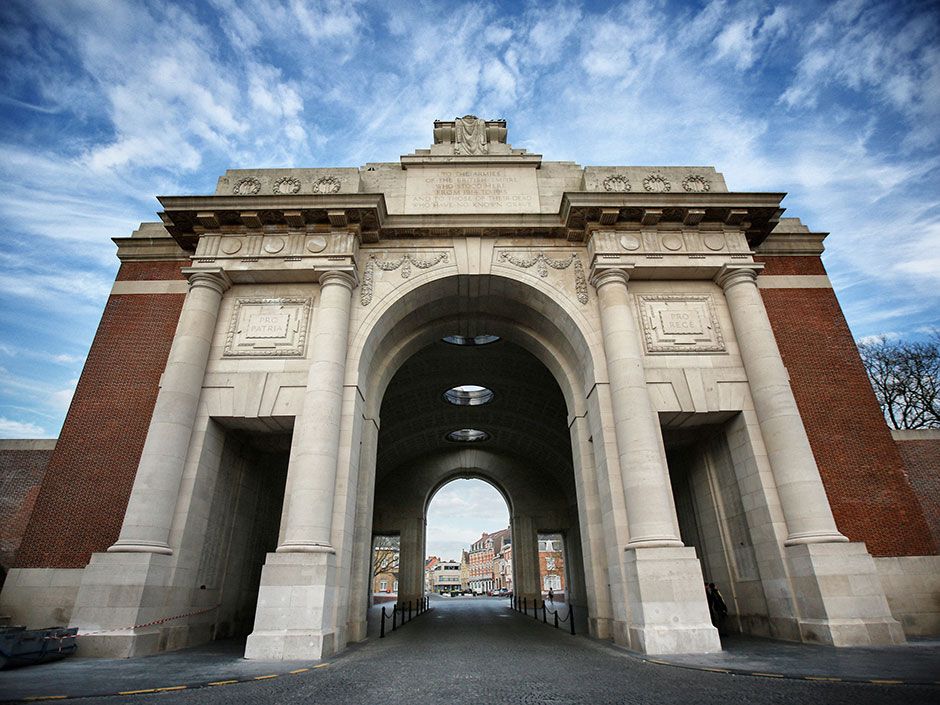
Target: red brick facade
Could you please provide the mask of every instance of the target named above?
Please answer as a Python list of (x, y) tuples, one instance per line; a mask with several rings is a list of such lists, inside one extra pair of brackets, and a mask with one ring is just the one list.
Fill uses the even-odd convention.
[[(930, 555), (937, 550), (915, 494), (905, 476), (903, 463), (876, 400), (852, 336), (832, 288), (767, 288), (760, 290), (781, 352), (791, 378), (791, 384), (840, 530), (853, 541), (864, 541), (873, 556)], [(799, 275), (826, 273), (818, 257), (757, 257), (765, 263), (764, 274)]]
[(936, 434), (933, 438), (915, 439), (904, 438), (895, 440), (906, 469), (910, 483), (918, 497), (927, 522), (936, 543), (940, 546), (940, 430), (924, 432), (910, 431), (896, 433), (895, 436), (901, 435)]
[[(181, 294), (131, 294), (110, 296), (93, 342), (15, 562), (16, 567), (82, 568), (93, 552), (103, 551), (117, 539), (158, 391), (159, 379), (164, 369), (185, 295)], [(179, 278), (180, 261), (123, 264), (118, 279)], [(168, 276), (175, 268), (176, 276)]]
[(0, 568), (4, 574), (12, 565), (15, 553), (20, 545), (39, 491), (40, 486), (55, 445), (55, 440), (0, 440)]
[(178, 280), (185, 280), (185, 276), (181, 272), (182, 267), (189, 265), (188, 261), (147, 261), (143, 262), (123, 262), (116, 276), (116, 281)]

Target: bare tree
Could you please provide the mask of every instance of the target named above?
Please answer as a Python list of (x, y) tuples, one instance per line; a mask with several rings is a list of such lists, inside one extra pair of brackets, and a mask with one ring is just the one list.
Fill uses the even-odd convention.
[(875, 392), (888, 424), (896, 429), (940, 428), (940, 332), (935, 331), (927, 341), (914, 341), (894, 340), (881, 336), (859, 344), (859, 350)]
[(374, 537), (373, 548), (373, 576), (375, 577), (385, 573), (397, 574), (399, 569), (399, 554), (400, 538), (396, 535), (378, 535)]

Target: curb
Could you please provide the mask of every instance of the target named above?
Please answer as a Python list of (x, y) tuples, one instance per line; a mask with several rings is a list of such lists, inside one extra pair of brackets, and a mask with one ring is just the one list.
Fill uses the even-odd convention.
[(940, 686), (940, 680), (915, 680), (884, 678), (866, 678), (835, 676), (815, 674), (811, 675), (754, 671), (744, 669), (700, 666), (689, 664), (683, 664), (641, 656), (627, 652), (632, 658), (645, 663), (697, 671), (771, 679), (780, 679), (819, 682), (862, 684), (886, 686), (904, 685), (913, 686)]
[(280, 678), (303, 674), (314, 670), (328, 667), (330, 663), (321, 663), (295, 669), (286, 672), (226, 679), (214, 681), (203, 681), (185, 684), (179, 684), (160, 687), (103, 692), (82, 693), (73, 695), (67, 694), (53, 694), (30, 696), (19, 698), (0, 700), (0, 703), (30, 703), (48, 701), (57, 701), (95, 697), (107, 697), (140, 695), (215, 687), (244, 683), (269, 681)]

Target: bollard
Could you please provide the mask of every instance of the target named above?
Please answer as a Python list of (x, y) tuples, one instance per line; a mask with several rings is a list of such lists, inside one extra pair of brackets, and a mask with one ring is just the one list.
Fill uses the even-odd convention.
[(381, 618), (380, 638), (385, 638), (385, 628), (386, 612), (386, 608), (383, 604)]
[(408, 616), (409, 622), (413, 619), (412, 613), (412, 602), (413, 601), (409, 600), (408, 607)]
[(523, 597), (523, 612), (526, 616), (527, 614), (527, 597)]
[(575, 636), (575, 628), (573, 614), (573, 605), (569, 603), (569, 612), (570, 630), (570, 634)]
[(396, 602), (393, 608), (393, 622), (392, 629), (394, 632), (397, 628), (397, 618), (398, 606)]
[(542, 607), (542, 613), (543, 623), (547, 623), (546, 606), (544, 601), (543, 600)]
[(554, 613), (554, 626), (556, 629), (559, 628), (559, 621), (558, 612), (557, 609)]

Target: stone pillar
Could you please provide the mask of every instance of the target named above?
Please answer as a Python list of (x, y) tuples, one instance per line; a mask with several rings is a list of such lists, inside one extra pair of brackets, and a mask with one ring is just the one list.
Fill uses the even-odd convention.
[(216, 326), (221, 299), (230, 282), (222, 269), (183, 269), (189, 277), (190, 289), (183, 306), (162, 380), (119, 538), (107, 551), (112, 552), (138, 552), (172, 554), (168, 541), (177, 502), (181, 479), (194, 425), (211, 343)]
[(424, 595), (425, 587), (425, 572), (424, 539), (426, 531), (426, 521), (424, 516), (406, 516), (402, 524), (400, 538), (398, 603), (407, 605), (409, 601), (414, 603)]
[(597, 271), (592, 278), (598, 296), (614, 425), (626, 512), (629, 539), (622, 557), (625, 594), (628, 604), (629, 624), (614, 624), (615, 640), (647, 654), (720, 652), (720, 643), (716, 629), (711, 624), (703, 583), (701, 567), (694, 548), (684, 547), (681, 541), (658, 418), (648, 394), (640, 335), (627, 289), (628, 272), (620, 268)]
[(513, 515), (511, 519), (513, 571), (513, 583), (514, 597), (525, 598), (530, 609), (535, 599), (541, 604), (541, 588), (539, 571), (538, 542), (537, 530), (531, 517), (524, 515)]
[(327, 271), (320, 276), (320, 294), (315, 333), (310, 345), (312, 359), (309, 370), (302, 413), (295, 421), (289, 470), (286, 524), (283, 541), (277, 548), (277, 553), (308, 552), (335, 552), (331, 542), (333, 505), (340, 437), (340, 427), (351, 299), (355, 281), (352, 275), (343, 271)]
[(904, 643), (903, 630), (892, 616), (873, 560), (862, 542), (850, 543), (837, 529), (816, 463), (756, 281), (760, 265), (748, 264), (724, 265), (715, 280), (724, 290), (761, 432), (787, 528), (784, 553), (790, 582), (797, 605), (796, 618), (802, 640), (840, 646), (861, 646)]
[(756, 413), (788, 529), (787, 545), (826, 542), (844, 542), (848, 540), (837, 529), (801, 417), (789, 384), (789, 376), (782, 360), (756, 281), (759, 268), (748, 264), (724, 265), (715, 280), (724, 290), (744, 367), (747, 375)]
[(351, 300), (355, 279), (351, 273), (333, 270), (320, 274), (320, 296), (315, 330), (310, 341), (311, 359), (302, 411), (295, 421), (286, 488), (283, 537), (275, 553), (269, 553), (262, 571), (254, 628), (246, 643), (245, 658), (272, 660), (314, 659), (327, 657), (340, 648), (347, 614), (339, 614), (336, 593), (340, 572), (336, 552), (332, 544), (332, 519), (341, 429), (343, 390)]
[(623, 269), (608, 269), (595, 274), (592, 283), (597, 289), (619, 458), (626, 504), (629, 535), (628, 548), (647, 547), (682, 546), (671, 493), (671, 488), (658, 419), (648, 394), (639, 333), (627, 290), (628, 275)]

